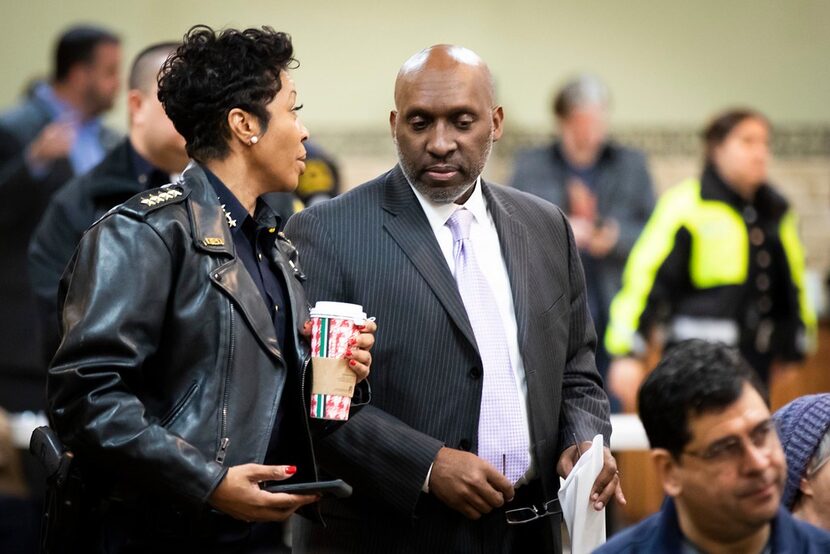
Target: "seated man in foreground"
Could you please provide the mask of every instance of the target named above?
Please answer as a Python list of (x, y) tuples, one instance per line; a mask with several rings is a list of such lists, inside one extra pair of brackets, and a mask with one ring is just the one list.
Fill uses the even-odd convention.
[(736, 350), (717, 343), (691, 339), (672, 348), (640, 388), (638, 401), (639, 413), (652, 448), (651, 455), (667, 498), (659, 512), (613, 538), (596, 552), (603, 553), (632, 552), (740, 552), (744, 553), (789, 552), (830, 552), (830, 534), (795, 519), (779, 505), (787, 473), (785, 458), (769, 409), (765, 391), (757, 376)]

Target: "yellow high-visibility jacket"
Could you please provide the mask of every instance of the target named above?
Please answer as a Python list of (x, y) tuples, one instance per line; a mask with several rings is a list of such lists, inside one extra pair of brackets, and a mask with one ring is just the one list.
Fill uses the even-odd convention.
[(707, 168), (701, 180), (689, 179), (666, 192), (659, 200), (647, 224), (631, 252), (624, 271), (622, 288), (612, 301), (605, 345), (610, 354), (619, 356), (642, 351), (647, 329), (657, 322), (666, 324), (670, 341), (696, 337), (722, 341), (784, 359), (799, 359), (816, 344), (816, 316), (807, 299), (804, 284), (804, 252), (797, 234), (797, 218), (784, 198), (767, 185), (761, 186), (752, 202), (745, 202), (723, 182), (713, 168)]

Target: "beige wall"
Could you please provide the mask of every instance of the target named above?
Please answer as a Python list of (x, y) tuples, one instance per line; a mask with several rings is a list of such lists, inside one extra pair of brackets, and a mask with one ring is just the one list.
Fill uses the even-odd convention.
[[(388, 169), (396, 160), (386, 128), (394, 77), (401, 62), (420, 48), (438, 42), (460, 43), (479, 52), (491, 66), (506, 113), (507, 131), (485, 175), (502, 182), (509, 173), (513, 149), (523, 144), (541, 142), (549, 128), (548, 105), (552, 88), (566, 76), (587, 69), (605, 77), (614, 94), (614, 124), (624, 140), (647, 149), (658, 190), (662, 190), (699, 169), (695, 132), (712, 112), (731, 104), (749, 104), (767, 113), (778, 128), (790, 128), (772, 175), (799, 211), (810, 266), (820, 274), (830, 268), (830, 67), (830, 2), (819, 0), (697, 0), (693, 2), (661, 2), (650, 0), (564, 2), (549, 0), (300, 1), (133, 0), (128, 2), (97, 0), (46, 1), (42, 0), (2, 1), (0, 64), (5, 78), (0, 82), (0, 107), (12, 103), (26, 79), (47, 72), (53, 37), (70, 22), (89, 21), (109, 25), (123, 36), (127, 60), (151, 41), (178, 39), (190, 25), (234, 26), (269, 25), (292, 34), (302, 67), (296, 72), (305, 123), (320, 142), (340, 159), (347, 188)], [(124, 129), (123, 99), (109, 121)]]
[[(106, 0), (2, 0), (0, 64), (4, 78), (0, 84), (0, 105), (11, 104), (26, 77), (47, 71), (53, 36), (71, 22), (92, 21), (111, 26), (123, 35), (128, 57), (153, 40), (178, 38), (194, 23), (241, 26), (268, 24), (293, 34), (302, 66), (296, 76), (306, 108), (304, 115), (311, 132), (383, 127), (391, 102), (392, 81), (401, 61), (418, 49), (436, 42), (461, 43), (478, 51), (492, 66), (510, 127), (539, 130), (548, 125), (547, 106), (551, 88), (566, 75), (581, 70), (594, 70), (606, 79), (614, 90), (616, 122), (624, 124), (696, 124), (718, 107), (733, 103), (749, 103), (767, 112), (777, 122), (830, 122), (830, 32), (830, 2), (819, 0), (697, 0), (693, 2), (659, 2), (651, 0), (565, 2), (549, 0), (412, 0), (286, 1), (136, 0), (125, 2)], [(123, 101), (113, 122), (123, 122)]]

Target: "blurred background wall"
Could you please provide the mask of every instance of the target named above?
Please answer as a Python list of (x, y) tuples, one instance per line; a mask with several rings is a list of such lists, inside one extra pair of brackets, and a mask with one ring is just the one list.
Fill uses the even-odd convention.
[[(821, 277), (830, 267), (830, 92), (830, 2), (819, 0), (701, 0), (686, 3), (631, 0), (627, 2), (514, 0), (322, 1), (287, 2), (259, 0), (232, 3), (213, 0), (138, 0), (130, 2), (79, 0), (64, 2), (3, 0), (0, 106), (11, 105), (29, 79), (45, 75), (54, 36), (72, 22), (97, 22), (122, 33), (126, 60), (150, 42), (179, 38), (190, 25), (235, 26), (268, 25), (292, 33), (301, 65), (295, 76), (305, 108), (302, 115), (314, 138), (339, 159), (348, 188), (390, 167), (396, 161), (387, 128), (394, 78), (400, 64), (411, 54), (432, 43), (459, 43), (475, 50), (488, 62), (496, 78), (499, 98), (505, 109), (507, 133), (496, 149), (486, 177), (503, 182), (510, 170), (514, 148), (545, 140), (553, 132), (549, 106), (553, 88), (575, 72), (592, 71), (605, 79), (613, 92), (613, 131), (620, 141), (646, 149), (659, 192), (699, 170), (700, 152), (697, 133), (709, 115), (724, 107), (737, 104), (752, 106), (767, 114), (776, 126), (774, 180), (798, 208), (810, 266)], [(108, 119), (114, 127), (125, 129), (124, 97)]]
[(726, 104), (749, 103), (766, 112), (774, 121), (784, 123), (830, 123), (830, 64), (826, 63), (830, 46), (830, 3), (820, 0), (700, 0), (693, 2), (655, 2), (650, 0), (566, 2), (550, 0), (462, 0), (380, 1), (370, 0), (289, 2), (270, 0), (251, 0), (233, 3), (210, 0), (136, 0), (128, 3), (97, 0), (48, 1), (32, 0), (17, 2), (3, 0), (1, 62), (5, 78), (0, 83), (0, 105), (12, 102), (25, 78), (45, 73), (53, 37), (71, 22), (90, 21), (108, 25), (123, 34), (127, 58), (152, 41), (179, 37), (195, 22), (221, 26), (269, 25), (292, 34), (302, 66), (295, 76), (308, 110), (304, 114), (312, 131), (382, 129), (391, 103), (392, 81), (401, 62), (420, 48), (438, 42), (460, 43), (477, 51), (491, 65), (511, 126), (544, 132), (548, 126), (547, 106), (551, 89), (567, 75), (583, 70), (595, 71), (607, 81), (615, 96), (615, 121), (620, 124), (697, 125), (713, 111)]

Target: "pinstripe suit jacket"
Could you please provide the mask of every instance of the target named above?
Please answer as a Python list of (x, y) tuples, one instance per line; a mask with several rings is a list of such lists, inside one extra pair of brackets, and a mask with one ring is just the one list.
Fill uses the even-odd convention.
[[(328, 528), (300, 518), (295, 530), (295, 551), (324, 552), (482, 552), (480, 523), (470, 521), (421, 491), (427, 472), (442, 445), (476, 452), (479, 411), (482, 387), (480, 358), (470, 322), (454, 280), (426, 217), (398, 166), (387, 173), (339, 197), (294, 215), (285, 230), (299, 250), (310, 301), (333, 300), (360, 304), (379, 320), (371, 379), (373, 401), (318, 440), (319, 463), (324, 470), (353, 484), (356, 494), (349, 500), (324, 500), (321, 506)], [(588, 441), (598, 432), (610, 438), (608, 405), (594, 361), (595, 334), (587, 312), (582, 268), (566, 219), (556, 206), (524, 192), (482, 183), (484, 196), (498, 232), (514, 296), (520, 349), (526, 371), (531, 442), (536, 466), (547, 498), (555, 498), (559, 483), (555, 468), (560, 452), (577, 437)]]

